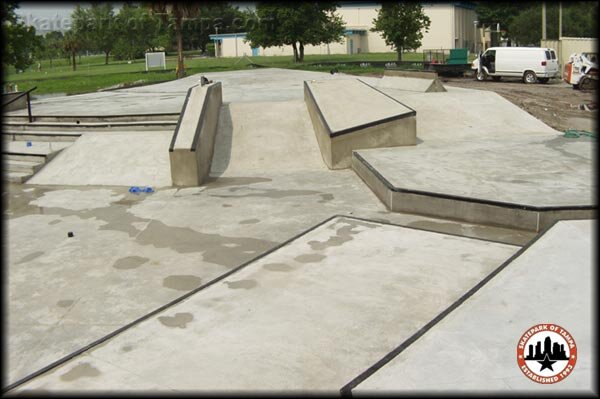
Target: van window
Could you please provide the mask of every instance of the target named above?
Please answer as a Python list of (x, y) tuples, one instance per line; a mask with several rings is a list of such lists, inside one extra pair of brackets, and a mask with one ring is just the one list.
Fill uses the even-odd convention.
[(557, 58), (556, 55), (555, 51), (551, 50), (550, 52), (551, 52), (552, 59), (555, 60)]
[(551, 58), (550, 52), (547, 50), (545, 52), (546, 60), (550, 60)]
[(488, 50), (484, 53), (483, 57), (484, 57), (489, 61), (495, 62), (495, 55), (496, 51), (494, 50)]

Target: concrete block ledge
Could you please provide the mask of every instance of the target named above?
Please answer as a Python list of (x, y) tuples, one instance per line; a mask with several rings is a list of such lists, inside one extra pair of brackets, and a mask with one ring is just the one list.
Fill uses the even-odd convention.
[(212, 161), (220, 108), (222, 104), (222, 86), (220, 81), (203, 86), (195, 85), (189, 89), (170, 144), (169, 153), (172, 181), (174, 186), (195, 186), (200, 185), (207, 179)]
[(416, 111), (358, 79), (342, 79), (322, 81), (304, 81), (304, 96), (324, 162), (331, 169), (342, 169), (351, 167), (352, 150), (359, 149), (412, 145), (416, 145)]
[(473, 223), (493, 225), (538, 232), (546, 228), (559, 220), (588, 219), (596, 218), (597, 212), (595, 205), (552, 206), (536, 206), (452, 195), (442, 193), (408, 189), (394, 186), (366, 160), (357, 152), (353, 152), (352, 161), (352, 168), (386, 206), (390, 211), (418, 214), (443, 218), (461, 220)]

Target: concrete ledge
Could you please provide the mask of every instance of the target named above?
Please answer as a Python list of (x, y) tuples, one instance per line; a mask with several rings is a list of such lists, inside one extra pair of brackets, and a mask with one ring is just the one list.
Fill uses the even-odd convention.
[(352, 163), (352, 168), (386, 206), (391, 211), (417, 214), (452, 219), (462, 220), (473, 223), (494, 225), (532, 231), (540, 231), (549, 226), (557, 220), (574, 219), (588, 219), (597, 218), (596, 206), (534, 206), (464, 197), (401, 188), (394, 186), (374, 168), (358, 152), (353, 152)]
[(215, 139), (220, 108), (222, 104), (222, 84), (218, 82), (203, 86), (194, 86), (189, 89), (169, 148), (172, 181), (174, 186), (195, 186), (200, 185), (205, 181), (209, 174), (213, 156)]
[(383, 74), (384, 76), (405, 77), (415, 78), (428, 79), (438, 79), (438, 74), (434, 71), (419, 71), (403, 70), (385, 69)]
[(304, 81), (304, 96), (324, 162), (331, 169), (342, 169), (351, 167), (352, 150), (361, 149), (399, 146), (416, 144), (416, 111), (358, 79), (324, 81)]

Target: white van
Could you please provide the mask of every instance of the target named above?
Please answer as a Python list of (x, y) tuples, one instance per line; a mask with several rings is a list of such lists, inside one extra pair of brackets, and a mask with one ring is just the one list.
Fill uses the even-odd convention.
[(484, 81), (489, 75), (496, 81), (500, 80), (502, 76), (509, 77), (521, 77), (524, 83), (533, 83), (537, 81), (541, 83), (547, 83), (550, 78), (559, 77), (559, 66), (555, 50), (550, 48), (532, 47), (491, 47), (472, 62), (472, 69), (476, 70), (475, 76), (478, 81)]

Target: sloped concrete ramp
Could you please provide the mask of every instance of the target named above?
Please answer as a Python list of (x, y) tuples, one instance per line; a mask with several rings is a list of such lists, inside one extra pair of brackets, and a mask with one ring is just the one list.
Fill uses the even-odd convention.
[(101, 185), (128, 186), (132, 185), (162, 187), (171, 185), (170, 167), (168, 149), (172, 134), (170, 131), (154, 131), (152, 132), (115, 132), (87, 133), (83, 135), (72, 145), (60, 153), (48, 164), (26, 183), (31, 184), (58, 185)]
[(306, 106), (302, 100), (293, 100), (289, 101), (261, 102), (240, 102), (224, 104), (220, 111), (211, 172), (212, 177), (227, 176), (245, 176), (250, 172), (263, 172), (267, 174), (274, 171), (311, 170), (328, 170), (322, 159)]
[[(363, 396), (381, 393), (449, 392), (496, 391), (536, 391), (551, 394), (558, 391), (593, 393), (597, 364), (591, 356), (598, 351), (592, 328), (593, 271), (595, 264), (593, 257), (593, 233), (597, 227), (597, 221), (580, 221), (560, 221), (463, 304), (386, 364), (352, 390), (352, 396)], [(563, 380), (554, 384), (538, 384), (525, 377), (517, 364), (516, 350), (519, 337), (535, 324), (554, 323), (568, 330), (576, 342), (578, 358), (572, 372)]]
[(340, 216), (327, 220), (312, 230), (232, 274), (199, 291), (189, 298), (134, 326), (106, 342), (68, 361), (61, 366), (19, 387), (19, 391), (32, 389), (93, 390), (159, 389), (222, 391), (271, 390), (322, 390), (337, 392), (345, 384), (418, 330), (516, 252), (519, 247), (480, 240), (442, 234)]

